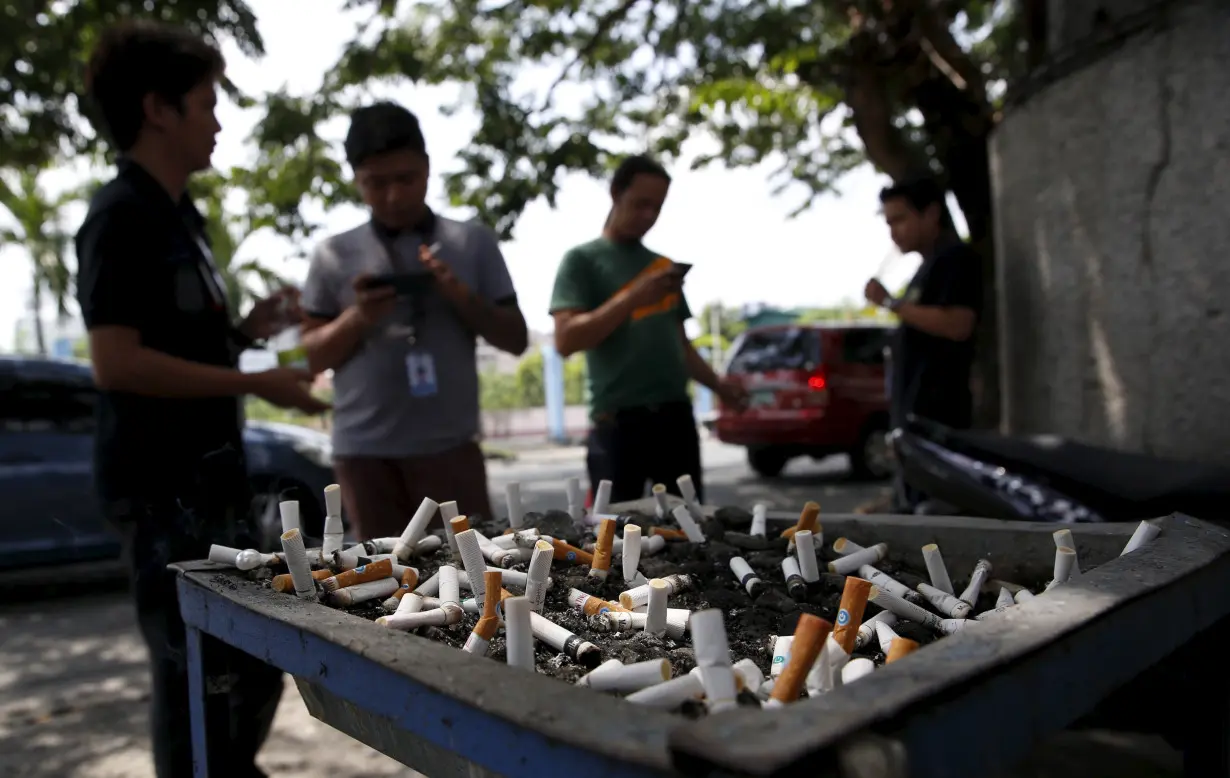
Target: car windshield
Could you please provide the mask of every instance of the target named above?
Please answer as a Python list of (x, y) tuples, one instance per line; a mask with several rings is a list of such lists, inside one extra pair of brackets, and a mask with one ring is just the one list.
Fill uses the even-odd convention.
[(818, 366), (821, 358), (818, 334), (811, 328), (787, 328), (750, 331), (743, 336), (728, 367), (728, 373), (733, 374), (765, 372), (780, 370), (810, 370)]

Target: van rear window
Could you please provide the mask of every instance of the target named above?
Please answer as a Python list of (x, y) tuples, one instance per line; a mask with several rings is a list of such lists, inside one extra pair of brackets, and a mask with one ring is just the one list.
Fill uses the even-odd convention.
[(821, 359), (821, 347), (819, 333), (809, 328), (783, 328), (779, 329), (755, 330), (745, 333), (738, 342), (727, 370), (728, 374), (742, 374), (784, 370), (812, 370), (819, 366)]

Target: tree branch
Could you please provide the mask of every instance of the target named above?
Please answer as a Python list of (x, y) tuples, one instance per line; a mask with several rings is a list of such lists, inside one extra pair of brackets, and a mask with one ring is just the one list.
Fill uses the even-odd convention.
[[(894, 111), (882, 74), (871, 62), (869, 56), (855, 58), (847, 74), (845, 101), (852, 111), (854, 123), (869, 161), (896, 181), (907, 177), (918, 170), (921, 160), (894, 122)], [(857, 45), (857, 41), (851, 41), (852, 48), (866, 50), (865, 46)]]
[(573, 68), (590, 56), (615, 25), (625, 20), (633, 9), (641, 0), (624, 0), (620, 5), (600, 18), (594, 32), (582, 47), (578, 49), (574, 56), (564, 67), (559, 75), (550, 86), (545, 95), (543, 103), (544, 107), (549, 106), (554, 92), (566, 79)]

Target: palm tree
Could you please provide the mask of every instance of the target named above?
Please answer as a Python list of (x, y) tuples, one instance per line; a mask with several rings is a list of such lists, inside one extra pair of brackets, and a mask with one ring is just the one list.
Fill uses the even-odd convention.
[(27, 170), (18, 175), (15, 187), (0, 177), (0, 206), (9, 211), (15, 223), (12, 227), (0, 228), (0, 246), (11, 244), (25, 248), (32, 262), (32, 304), (36, 342), (40, 355), (47, 355), (47, 345), (41, 314), (44, 302), (49, 296), (61, 318), (68, 314), (67, 306), (73, 290), (73, 275), (67, 259), (72, 238), (64, 226), (63, 209), (81, 198), (81, 191), (72, 190), (51, 198), (40, 185), (41, 170)]

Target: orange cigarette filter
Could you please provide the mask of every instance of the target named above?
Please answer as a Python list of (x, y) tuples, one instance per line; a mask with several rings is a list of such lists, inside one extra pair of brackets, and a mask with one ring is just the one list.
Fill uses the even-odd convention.
[(498, 571), (487, 570), (484, 574), (484, 585), (485, 589), (482, 618), (498, 618), (497, 606), (502, 600), (502, 574)]
[(886, 664), (891, 663), (913, 652), (919, 648), (919, 644), (915, 641), (902, 637), (897, 637), (892, 640), (886, 659)]
[(820, 510), (819, 504), (813, 501), (809, 501), (804, 505), (799, 518), (795, 526), (788, 528), (781, 533), (781, 537), (788, 538), (792, 538), (796, 532), (803, 530), (814, 531), (817, 523)]
[(554, 539), (552, 543), (554, 550), (553, 559), (557, 560), (568, 561), (578, 565), (592, 565), (593, 561), (593, 556), (589, 553), (581, 549), (575, 547), (559, 539)]
[(596, 538), (595, 548), (591, 568), (599, 570), (610, 570), (613, 543), (616, 527), (616, 520), (610, 518), (601, 520)]
[(868, 581), (852, 576), (847, 576), (838, 612), (836, 625), (833, 629), (833, 638), (848, 655), (852, 654), (872, 584)]
[(469, 530), (470, 528), (468, 516), (460, 515), (450, 520), (450, 525), (454, 535)]
[[(285, 593), (293, 593), (295, 590), (293, 585), (292, 576), (289, 574), (278, 574), (272, 579), (271, 586), (274, 591)], [(334, 572), (326, 568), (325, 569), (315, 570), (311, 572), (312, 578), (316, 581), (321, 581), (334, 576)]]
[(332, 578), (336, 583), (336, 588), (345, 588), (359, 584), (378, 580), (392, 576), (392, 561), (388, 559), (381, 559), (353, 569), (339, 573)]
[(651, 527), (649, 530), (649, 536), (659, 535), (669, 540), (683, 540), (687, 539), (686, 533), (681, 530), (661, 527)]
[(494, 616), (489, 617), (485, 616), (478, 619), (472, 631), (477, 635), (484, 640), (489, 641), (493, 639), (497, 633), (500, 621), (498, 617)]
[(413, 591), (418, 586), (418, 573), (412, 568), (407, 568), (403, 573), (401, 580), (401, 586), (393, 593), (392, 597), (399, 601), (407, 594)]
[(831, 623), (819, 617), (809, 614), (802, 614), (798, 621), (790, 649), (790, 657), (780, 676), (774, 684), (771, 697), (782, 703), (792, 703), (799, 699), (806, 679), (833, 627)]
[(582, 606), (583, 613), (587, 616), (594, 616), (605, 611), (622, 612), (631, 612), (625, 608), (616, 603), (609, 602), (597, 597), (588, 595)]

